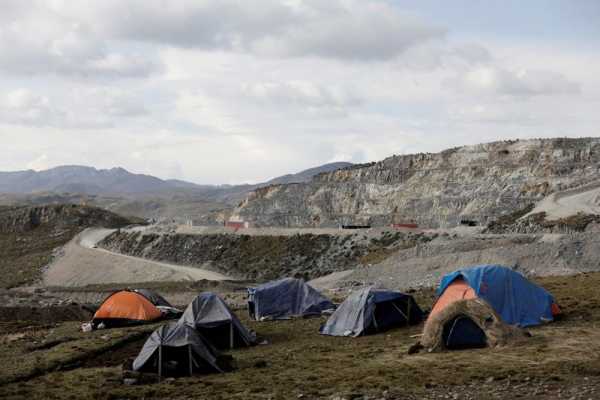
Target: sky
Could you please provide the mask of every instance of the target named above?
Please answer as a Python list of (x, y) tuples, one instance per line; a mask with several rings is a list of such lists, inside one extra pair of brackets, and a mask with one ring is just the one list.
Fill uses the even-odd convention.
[(133, 172), (206, 184), (230, 184), (260, 181), (334, 161), (371, 162), (396, 154), (439, 151), (451, 147), (499, 140), (524, 138), (600, 136), (600, 0), (491, 1), (459, 0), (250, 0), (149, 0), (47, 1), (1, 0), (0, 11), (0, 171), (31, 169), (40, 170), (62, 165), (87, 165), (99, 168), (123, 167)]

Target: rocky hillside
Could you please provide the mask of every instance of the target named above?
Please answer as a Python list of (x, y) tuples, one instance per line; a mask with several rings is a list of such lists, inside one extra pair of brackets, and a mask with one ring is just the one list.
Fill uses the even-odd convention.
[(41, 275), (42, 270), (52, 259), (55, 252), (85, 228), (94, 226), (111, 227), (117, 228), (137, 222), (98, 208), (72, 205), (51, 205), (34, 207), (0, 207), (0, 288), (7, 288), (35, 282)]
[(200, 235), (188, 234), (167, 234), (122, 230), (113, 233), (100, 242), (99, 246), (114, 252), (176, 264), (194, 266), (215, 270), (226, 275), (242, 279), (265, 280), (294, 276), (310, 279), (336, 271), (374, 264), (381, 261), (398, 250), (414, 247), (418, 244), (430, 241), (433, 236), (421, 234), (390, 231), (366, 232), (339, 235), (321, 234), (300, 234), (283, 236), (271, 235), (205, 234)]
[(99, 208), (67, 204), (69, 205), (49, 205), (33, 207), (4, 207), (0, 208), (0, 233), (9, 233), (30, 231), (42, 225), (50, 225), (55, 228), (88, 227), (92, 226), (105, 227), (122, 227), (137, 222)]
[(424, 227), (442, 227), (455, 226), (465, 219), (484, 224), (502, 215), (528, 207), (554, 192), (591, 183), (599, 179), (600, 157), (600, 138), (577, 139), (547, 139), (507, 141), (454, 148), (438, 153), (394, 156), (376, 163), (354, 166), (315, 176), (310, 182), (271, 186), (254, 190), (233, 213), (233, 217), (249, 221), (258, 226), (311, 226), (324, 227), (342, 224), (367, 224), (375, 226), (413, 221)]

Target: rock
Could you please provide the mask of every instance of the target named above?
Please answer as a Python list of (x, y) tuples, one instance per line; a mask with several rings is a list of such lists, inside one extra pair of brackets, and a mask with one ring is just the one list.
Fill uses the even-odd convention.
[(315, 176), (312, 181), (298, 184), (276, 185), (256, 189), (234, 210), (232, 216), (259, 226), (305, 226), (336, 227), (343, 224), (382, 226), (395, 222), (416, 221), (419, 225), (428, 227), (457, 226), (464, 220), (480, 223), (523, 208), (539, 198), (560, 190), (583, 185), (597, 179), (595, 168), (585, 168), (600, 162), (600, 138), (542, 139), (496, 142), (450, 149), (440, 153), (393, 156), (379, 162), (354, 166)]

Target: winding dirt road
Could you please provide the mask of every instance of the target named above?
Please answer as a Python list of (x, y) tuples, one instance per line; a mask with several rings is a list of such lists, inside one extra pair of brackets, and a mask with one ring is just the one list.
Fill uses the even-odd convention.
[(56, 258), (44, 273), (43, 282), (45, 286), (82, 286), (90, 284), (117, 283), (133, 283), (158, 281), (227, 280), (231, 278), (213, 271), (197, 268), (158, 262), (111, 252), (103, 249), (95, 248), (96, 244), (114, 230), (90, 228), (82, 232), (64, 247), (64, 254)]

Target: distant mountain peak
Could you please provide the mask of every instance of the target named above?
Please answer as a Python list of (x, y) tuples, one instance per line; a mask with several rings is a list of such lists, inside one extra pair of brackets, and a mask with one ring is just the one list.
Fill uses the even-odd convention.
[(0, 172), (0, 193), (8, 193), (25, 194), (41, 192), (73, 193), (99, 195), (138, 195), (169, 194), (175, 191), (208, 197), (212, 200), (218, 199), (224, 201), (237, 200), (247, 192), (258, 187), (276, 184), (309, 181), (314, 175), (324, 172), (328, 172), (353, 164), (343, 163), (331, 163), (292, 174), (285, 175), (266, 182), (253, 185), (201, 185), (176, 179), (164, 180), (150, 175), (133, 173), (119, 166), (108, 169), (99, 169), (90, 166), (76, 165), (64, 165), (41, 171), (32, 170), (9, 172)]

